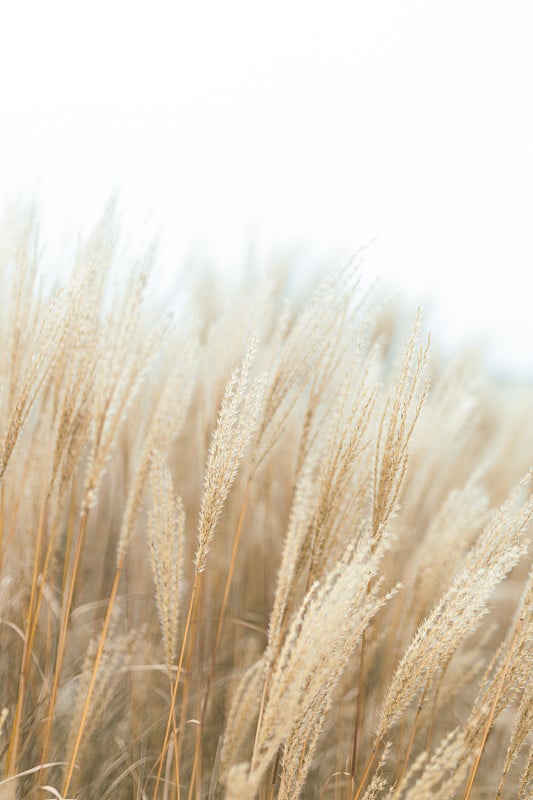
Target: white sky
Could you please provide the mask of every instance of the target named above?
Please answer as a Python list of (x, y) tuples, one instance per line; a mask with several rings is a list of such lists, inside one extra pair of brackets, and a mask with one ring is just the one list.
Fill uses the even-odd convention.
[(199, 244), (228, 269), (241, 260), (251, 238), (261, 253), (297, 246), (314, 262), (342, 259), (375, 238), (366, 256), (368, 276), (379, 275), (414, 303), (431, 298), (431, 328), (451, 346), (465, 337), (488, 337), (490, 361), (499, 372), (519, 371), (533, 379), (533, 45), (533, 4), (528, 0), (439, 0), (265, 1), (113, 2), (66, 0), (18, 0), (0, 5), (0, 199), (37, 189), (49, 231), (73, 230), (96, 220), (112, 190), (117, 187), (127, 223), (163, 226), (167, 270)]

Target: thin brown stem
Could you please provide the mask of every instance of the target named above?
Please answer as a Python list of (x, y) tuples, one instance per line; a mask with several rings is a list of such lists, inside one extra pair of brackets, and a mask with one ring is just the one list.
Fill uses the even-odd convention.
[(33, 566), (33, 570), (23, 651), (20, 673), (16, 707), (9, 748), (6, 759), (5, 774), (7, 778), (14, 773), (16, 766), (18, 753), (20, 730), (25, 694), (27, 673), (31, 654), (38, 607), (36, 601), (39, 572), (44, 535), (46, 508), (46, 494), (44, 494), (41, 504)]
[(48, 709), (47, 719), (44, 732), (41, 756), (41, 763), (45, 763), (48, 758), (54, 712), (59, 684), (60, 676), (64, 655), (69, 620), (75, 586), (89, 514), (89, 509), (86, 505), (81, 513), (78, 535), (71, 569), (64, 597), (61, 622), (53, 676), (53, 680)]
[(114, 579), (108, 602), (103, 625), (94, 662), (90, 681), (78, 728), (76, 737), (63, 788), (62, 795), (66, 797), (69, 789), (87, 719), (90, 705), (96, 682), (97, 674), (102, 657), (116, 597), (123, 567), (124, 558), (116, 567)]
[(253, 772), (256, 766), (258, 751), (259, 735), (263, 716), (269, 689), (270, 683), (271, 670), (270, 667), (263, 683), (263, 689), (260, 703), (259, 712), (251, 760), (250, 772)]
[[(271, 777), (267, 796), (267, 800), (273, 800), (280, 760), (280, 748), (278, 748), (272, 769)], [(303, 753), (302, 756), (301, 761), (303, 757)]]
[(412, 750), (419, 720), (428, 686), (428, 683), (426, 683), (415, 714), (408, 743), (403, 761), (401, 770), (395, 784), (399, 785), (407, 769), (407, 767)]
[(366, 637), (366, 632), (363, 630), (360, 653), (358, 681), (358, 689), (356, 705), (356, 711), (354, 723), (352, 750), (350, 765), (350, 771), (355, 780), (357, 769), (360, 738), (363, 724), (364, 680), (365, 655)]
[(496, 711), (497, 706), (502, 692), (507, 674), (510, 667), (514, 649), (520, 630), (520, 625), (517, 624), (501, 674), (483, 733), (480, 746), (470, 772), (463, 797), (463, 800), (469, 800), (479, 766)]
[[(190, 597), (178, 666), (171, 696), (170, 706), (165, 733), (160, 755), (158, 759), (158, 770), (153, 795), (153, 800), (156, 800), (162, 772), (162, 768), (170, 734), (179, 684), (189, 633), (193, 612), (196, 604), (201, 573), (196, 572)], [(174, 756), (177, 760), (180, 754), (176, 750)]]
[(68, 568), (72, 546), (72, 540), (75, 527), (74, 523), (75, 505), (75, 491), (73, 487), (70, 496), (69, 511), (67, 524), (65, 548), (64, 563), (62, 581), (62, 587), (64, 591), (68, 575)]
[(372, 767), (376, 758), (382, 740), (378, 738), (375, 743), (366, 765), (362, 776), (353, 797), (353, 800), (359, 800), (364, 789)]
[(249, 497), (251, 482), (251, 475), (248, 480), (240, 512), (232, 549), (229, 569), (226, 579), (223, 597), (219, 615), (208, 676), (202, 704), (199, 723), (197, 727), (195, 751), (192, 769), (188, 800), (192, 800), (194, 786), (196, 781), (201, 745), (201, 740), (215, 668), (217, 654), (221, 639), (229, 597), (243, 525)]

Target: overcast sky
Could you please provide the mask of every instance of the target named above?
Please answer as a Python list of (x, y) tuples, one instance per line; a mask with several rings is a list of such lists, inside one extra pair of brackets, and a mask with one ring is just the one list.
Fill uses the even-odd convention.
[(343, 2), (279, 1), (99, 2), (19, 0), (1, 5), (0, 18), (0, 201), (19, 191), (37, 191), (48, 231), (55, 232), (87, 226), (98, 217), (107, 198), (117, 188), (127, 224), (163, 227), (168, 271), (192, 248), (206, 250), (226, 269), (239, 262), (252, 239), (261, 254), (297, 247), (313, 262), (343, 259), (372, 240), (366, 256), (367, 276), (380, 276), (413, 303), (429, 300), (435, 334), (452, 346), (465, 337), (487, 338), (490, 363), (501, 372), (519, 371), (533, 379), (533, 91), (533, 6), (530, 2), (375, 0)]

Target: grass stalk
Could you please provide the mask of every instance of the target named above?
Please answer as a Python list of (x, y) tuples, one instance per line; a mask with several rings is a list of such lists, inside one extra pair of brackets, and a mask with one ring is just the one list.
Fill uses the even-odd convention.
[(352, 742), (352, 748), (350, 764), (350, 772), (354, 779), (356, 779), (359, 750), (359, 746), (363, 722), (364, 680), (365, 658), (366, 632), (363, 632), (360, 650), (358, 680), (358, 688)]
[(36, 620), (39, 610), (36, 600), (39, 572), (45, 527), (46, 505), (46, 487), (44, 487), (40, 511), (33, 565), (32, 579), (28, 609), (21, 666), (19, 676), (19, 682), (16, 706), (10, 742), (6, 759), (5, 776), (9, 777), (13, 774), (16, 768), (18, 752), (20, 731), (26, 688), (27, 673), (31, 656), (33, 641), (33, 636), (36, 626)]
[(353, 796), (353, 800), (359, 800), (365, 787), (373, 765), (376, 759), (381, 743), (381, 741), (378, 737), (375, 742), (372, 750), (369, 756), (362, 775), (357, 785), (357, 787)]
[(103, 624), (92, 669), (92, 671), (73, 749), (67, 770), (62, 792), (63, 796), (67, 796), (70, 786), (87, 719), (98, 672), (106, 641), (112, 614), (120, 581), (124, 563), (124, 559), (116, 566), (115, 574), (107, 606)]
[(397, 786), (400, 784), (407, 770), (413, 747), (419, 720), (428, 686), (428, 684), (426, 683), (417, 707), (412, 725), (408, 743), (400, 772), (395, 782)]
[[(195, 576), (189, 602), (182, 642), (176, 675), (172, 691), (170, 707), (164, 736), (160, 754), (157, 762), (158, 768), (153, 795), (153, 800), (156, 800), (161, 778), (162, 768), (169, 739), (180, 680), (187, 645), (189, 638), (189, 633), (191, 622), (198, 600), (198, 595), (201, 583), (201, 573), (195, 572)], [(179, 753), (177, 749), (173, 756), (179, 761)]]
[(251, 476), (249, 476), (247, 482), (243, 500), (240, 511), (236, 530), (233, 542), (230, 563), (225, 583), (223, 597), (219, 614), (217, 626), (208, 675), (204, 692), (199, 722), (197, 729), (194, 755), (190, 783), (188, 800), (192, 800), (193, 792), (197, 777), (198, 765), (200, 757), (201, 741), (215, 668), (217, 655), (221, 640), (229, 596), (233, 578), (238, 550), (248, 502), (251, 484)]
[(463, 800), (469, 800), (480, 764), (485, 747), (492, 725), (505, 682), (512, 660), (514, 648), (520, 632), (520, 625), (517, 623), (509, 649), (505, 663), (504, 663), (498, 683), (482, 735), (481, 741), (468, 777), (466, 787), (463, 796)]
[(48, 706), (48, 710), (43, 737), (41, 753), (41, 763), (47, 762), (50, 745), (54, 713), (65, 649), (70, 614), (74, 592), (89, 515), (89, 508), (85, 506), (82, 511), (73, 559), (63, 603), (61, 621), (54, 668), (52, 686)]

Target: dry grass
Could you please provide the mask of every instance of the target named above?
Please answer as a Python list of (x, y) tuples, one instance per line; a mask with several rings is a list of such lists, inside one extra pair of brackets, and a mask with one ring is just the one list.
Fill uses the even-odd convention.
[(214, 285), (209, 299), (193, 290), (172, 323), (144, 299), (153, 254), (131, 266), (128, 281), (111, 288), (118, 241), (111, 211), (74, 255), (69, 286), (49, 298), (38, 285), (39, 241), (33, 216), (7, 216), (1, 230), (0, 559), (0, 798), (154, 799), (179, 798), (391, 800), (533, 797), (533, 574), (528, 556), (531, 534), (531, 395), (517, 387), (495, 385), (471, 354), (444, 365), (430, 353), (420, 316), (405, 331), (401, 316), (359, 290), (357, 265), (349, 264), (328, 275), (311, 296), (289, 307), (282, 281), (266, 281), (223, 302)]

